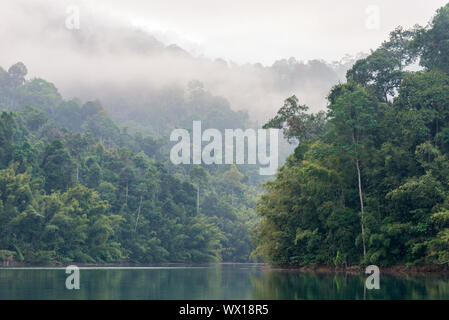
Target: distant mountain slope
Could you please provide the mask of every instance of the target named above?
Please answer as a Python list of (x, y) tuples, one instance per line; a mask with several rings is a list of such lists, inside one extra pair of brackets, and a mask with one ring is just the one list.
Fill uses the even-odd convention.
[[(258, 64), (239, 65), (222, 59), (212, 60), (202, 57), (195, 57), (175, 44), (164, 44), (151, 34), (116, 19), (83, 12), (80, 30), (68, 30), (64, 24), (65, 7), (30, 4), (22, 8), (19, 1), (17, 11), (28, 24), (24, 25), (14, 22), (15, 33), (20, 35), (8, 44), (8, 50), (0, 50), (0, 65), (10, 65), (18, 60), (23, 61), (32, 71), (31, 77), (37, 75), (57, 84), (62, 94), (67, 97), (78, 97), (84, 100), (100, 99), (116, 121), (142, 120), (141, 115), (162, 112), (173, 109), (192, 80), (200, 81), (206, 90), (229, 101), (221, 103), (235, 110), (247, 111), (250, 119), (262, 122), (273, 116), (286, 97), (296, 93), (302, 103), (308, 104), (313, 112), (325, 107), (325, 97), (331, 87), (344, 79), (345, 72), (356, 59), (348, 56), (338, 62), (329, 63), (318, 60), (303, 62), (292, 58), (280, 60), (269, 66)], [(8, 39), (9, 35), (0, 30), (0, 38)]]

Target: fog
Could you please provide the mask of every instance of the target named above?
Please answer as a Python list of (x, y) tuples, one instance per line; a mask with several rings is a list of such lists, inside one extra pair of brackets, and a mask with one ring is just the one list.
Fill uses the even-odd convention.
[[(312, 111), (322, 110), (326, 104), (325, 96), (332, 85), (344, 80), (345, 73), (360, 53), (354, 52), (330, 62), (308, 58), (306, 62), (289, 57), (302, 54), (296, 50), (285, 50), (285, 56), (277, 58), (259, 55), (265, 61), (272, 59), (275, 63), (264, 65), (258, 63), (245, 46), (241, 46), (242, 52), (247, 52), (246, 58), (237, 63), (232, 60), (232, 50), (223, 50), (223, 56), (218, 56), (219, 47), (214, 46), (213, 42), (195, 43), (200, 38), (197, 23), (172, 24), (173, 28), (178, 27), (178, 33), (156, 20), (145, 20), (145, 11), (152, 12), (151, 6), (139, 7), (135, 1), (130, 1), (129, 6), (113, 1), (107, 6), (105, 1), (93, 2), (78, 1), (75, 8), (79, 13), (79, 29), (71, 25), (74, 12), (71, 1), (8, 1), (2, 4), (0, 38), (4, 47), (0, 51), (0, 65), (5, 69), (17, 61), (22, 61), (28, 67), (29, 77), (40, 77), (52, 82), (58, 87), (65, 98), (79, 97), (85, 100), (99, 99), (107, 109), (117, 114), (131, 108), (158, 108), (162, 107), (149, 98), (156, 92), (175, 87), (184, 88), (192, 80), (199, 80), (211, 94), (225, 97), (233, 110), (248, 110), (250, 119), (264, 121), (274, 114), (288, 96), (296, 94), (302, 103), (309, 105)], [(271, 33), (265, 32), (266, 38), (258, 42), (264, 33), (256, 34), (253, 27), (240, 30), (257, 51), (273, 51), (266, 45), (271, 41), (276, 45), (276, 29)], [(219, 35), (220, 25), (213, 22), (213, 18), (205, 10), (211, 6), (204, 3), (205, 8), (199, 10), (190, 18), (203, 19), (204, 36), (207, 40), (214, 31)], [(228, 26), (222, 14), (216, 14), (222, 28), (230, 28), (237, 37), (232, 49), (237, 52), (242, 38), (231, 21)], [(179, 16), (179, 11), (186, 10), (185, 3), (180, 1), (178, 8), (172, 0), (173, 16)], [(265, 17), (271, 6), (261, 4), (260, 11), (255, 12), (255, 17)], [(167, 15), (167, 7), (163, 14), (163, 7), (160, 3), (152, 8), (163, 17)], [(236, 19), (242, 19), (242, 13), (235, 7)], [(207, 54), (207, 43), (216, 54)], [(304, 47), (310, 47), (314, 42), (304, 41)], [(343, 52), (344, 42), (334, 52)], [(243, 13), (252, 8), (242, 4)], [(208, 20), (211, 24), (211, 31), (204, 24)], [(349, 36), (347, 46), (352, 49), (351, 40)], [(302, 42), (291, 37), (290, 42)]]

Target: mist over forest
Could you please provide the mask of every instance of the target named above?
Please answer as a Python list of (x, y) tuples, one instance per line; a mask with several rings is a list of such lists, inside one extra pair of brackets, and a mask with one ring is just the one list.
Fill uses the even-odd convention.
[(31, 4), (22, 0), (9, 4), (9, 10), (15, 14), (8, 14), (8, 8), (1, 14), (6, 23), (14, 26), (17, 37), (8, 41), (12, 34), (6, 29), (0, 30), (0, 37), (9, 43), (9, 49), (0, 51), (0, 60), (5, 65), (11, 65), (19, 60), (25, 63), (31, 77), (40, 77), (55, 84), (65, 98), (78, 97), (85, 101), (98, 99), (115, 120), (122, 122), (146, 124), (154, 118), (154, 113), (166, 113), (170, 117), (170, 110), (182, 111), (192, 85), (201, 87), (223, 105), (228, 105), (232, 110), (246, 112), (252, 122), (261, 124), (274, 115), (286, 97), (296, 94), (301, 102), (310, 106), (313, 113), (326, 107), (326, 96), (332, 86), (344, 81), (346, 72), (356, 60), (364, 55), (346, 56), (337, 61), (327, 62), (319, 59), (306, 61), (301, 60), (301, 51), (298, 57), (287, 57), (277, 60), (271, 65), (256, 63), (239, 64), (223, 59), (213, 59), (191, 54), (176, 43), (164, 43), (143, 27), (104, 13), (93, 12), (81, 7), (80, 29), (74, 30), (66, 29), (65, 24), (67, 6), (63, 1), (59, 4), (38, 1)]
[[(201, 120), (204, 128), (260, 128), (270, 118), (274, 116), (286, 97), (295, 94), (312, 107), (309, 112), (321, 111), (326, 105), (326, 96), (332, 86), (344, 80), (346, 71), (354, 64), (356, 57), (347, 56), (335, 63), (318, 60), (300, 61), (293, 58), (281, 59), (268, 66), (257, 63), (241, 64), (191, 53), (175, 43), (162, 42), (148, 30), (102, 12), (89, 11), (86, 7), (80, 7), (80, 29), (67, 28), (67, 3), (13, 1), (0, 14), (5, 24), (15, 30), (0, 29), (0, 37), (8, 46), (8, 50), (0, 50), (0, 108), (5, 111), (1, 118), (0, 178), (4, 188), (0, 193), (0, 217), (3, 227), (0, 239), (0, 260), (39, 263), (65, 261), (96, 262), (130, 261), (135, 262), (157, 262), (248, 261), (252, 252), (251, 233), (257, 223), (256, 204), (261, 185), (267, 178), (258, 175), (257, 165), (174, 166), (169, 160), (169, 133), (176, 128), (192, 128), (192, 121)], [(278, 151), (281, 163), (294, 149), (285, 140)], [(85, 218), (77, 216), (83, 211)]]
[[(278, 266), (299, 267), (312, 265), (341, 266), (384, 265), (448, 265), (449, 213), (449, 95), (449, 4), (440, 8), (421, 25), (394, 26), (373, 49), (340, 57), (334, 62), (311, 57), (304, 40), (305, 60), (296, 46), (271, 63), (235, 62), (226, 56), (213, 58), (198, 51), (186, 40), (94, 6), (71, 6), (69, 2), (21, 1), (10, 1), (0, 10), (2, 48), (0, 56), (0, 262), (10, 264), (80, 263), (237, 262), (261, 261)], [(232, 162), (177, 163), (171, 159), (171, 131), (181, 128), (189, 135), (194, 121), (201, 120), (203, 129), (215, 128), (220, 133), (227, 129), (281, 129), (284, 135), (279, 148), (279, 168), (273, 176), (262, 176), (256, 163), (238, 163), (232, 136)], [(343, 30), (346, 23), (328, 23), (327, 29)], [(355, 41), (349, 36), (340, 47), (352, 47)], [(266, 49), (257, 29), (258, 51)], [(261, 5), (260, 15), (270, 14), (270, 10)], [(246, 137), (242, 134), (240, 146), (244, 149)], [(247, 135), (248, 157), (251, 142)], [(348, 12), (338, 9), (343, 18)], [(199, 136), (200, 148), (205, 139)]]

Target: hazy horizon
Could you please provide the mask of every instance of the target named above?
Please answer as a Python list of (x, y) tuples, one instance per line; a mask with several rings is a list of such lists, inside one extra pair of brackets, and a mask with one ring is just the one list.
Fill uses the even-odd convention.
[[(38, 77), (54, 83), (66, 98), (99, 99), (107, 106), (117, 109), (133, 102), (152, 109), (156, 106), (148, 104), (148, 92), (175, 86), (183, 88), (192, 80), (200, 80), (207, 91), (227, 99), (232, 109), (248, 111), (252, 119), (263, 121), (275, 114), (285, 98), (294, 94), (314, 112), (325, 109), (326, 95), (331, 87), (344, 79), (345, 72), (362, 53), (367, 54), (381, 43), (396, 26), (412, 27), (416, 22), (425, 25), (444, 1), (434, 0), (409, 6), (403, 0), (392, 3), (383, 0), (369, 1), (347, 1), (338, 4), (321, 1), (259, 1), (212, 3), (208, 1), (196, 0), (186, 3), (182, 1), (127, 1), (125, 5), (117, 1), (34, 1), (21, 0), (4, 2), (0, 16), (6, 28), (0, 29), (0, 38), (9, 48), (0, 52), (0, 66), (6, 68), (20, 60), (28, 67), (28, 78)], [(122, 105), (117, 105), (118, 101), (127, 101)], [(79, 14), (77, 19), (72, 20), (75, 13)], [(75, 20), (79, 25), (71, 27)]]

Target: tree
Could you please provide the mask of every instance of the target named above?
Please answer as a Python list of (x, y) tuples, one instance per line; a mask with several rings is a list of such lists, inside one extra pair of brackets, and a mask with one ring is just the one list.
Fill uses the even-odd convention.
[(2, 112), (0, 116), (0, 168), (4, 168), (7, 167), (12, 159), (16, 145), (16, 141), (18, 140), (19, 132), (15, 118), (13, 114), (6, 112)]
[(417, 53), (413, 45), (413, 41), (420, 27), (416, 26), (413, 29), (407, 30), (400, 26), (391, 32), (390, 31), (389, 40), (382, 43), (381, 48), (386, 50), (388, 54), (396, 63), (399, 71), (403, 71), (405, 67), (409, 65), (415, 61), (417, 57)]
[(134, 170), (129, 166), (126, 167), (121, 170), (119, 178), (120, 187), (123, 191), (122, 190), (122, 195), (124, 192), (124, 196), (125, 204), (128, 205), (128, 200), (130, 191), (130, 187), (135, 183), (136, 176)]
[(67, 150), (61, 141), (56, 139), (47, 148), (41, 165), (45, 178), (45, 187), (47, 192), (54, 190), (65, 190), (73, 184), (73, 175), (75, 168), (75, 166)]
[(364, 205), (361, 166), (361, 160), (366, 156), (370, 146), (373, 143), (374, 135), (378, 126), (377, 119), (378, 103), (362, 88), (358, 85), (353, 83), (335, 86), (329, 96), (328, 117), (331, 128), (327, 134), (329, 139), (343, 152), (351, 156), (357, 172), (357, 182), (360, 202), (363, 251), (364, 257), (366, 254), (366, 246), (364, 216)]
[(26, 67), (22, 62), (18, 62), (10, 67), (8, 70), (8, 72), (10, 84), (13, 88), (16, 88), (21, 85), (25, 82), (25, 77), (27, 73), (28, 72)]
[(197, 214), (201, 213), (200, 212), (200, 186), (206, 184), (208, 180), (208, 176), (207, 171), (203, 168), (199, 166), (196, 165), (191, 168), (190, 173), (190, 177), (192, 180), (192, 182), (196, 184), (197, 188)]
[(423, 28), (419, 29), (417, 35), (414, 40), (414, 45), (420, 53), (420, 64), (428, 70), (431, 70), (435, 68), (449, 74), (449, 57), (447, 53), (449, 50), (449, 4), (446, 4), (445, 6), (437, 10), (437, 12), (430, 24), (428, 28)]
[(283, 129), (283, 132), (288, 141), (296, 140), (299, 142), (310, 139), (315, 139), (324, 131), (325, 121), (325, 115), (322, 111), (316, 114), (307, 114), (308, 108), (307, 106), (298, 104), (298, 98), (294, 95), (285, 100), (283, 107), (280, 108), (276, 116), (267, 122), (263, 127), (265, 129), (272, 128)]
[(40, 109), (48, 113), (53, 115), (62, 101), (62, 98), (55, 85), (42, 79), (36, 78), (26, 82), (24, 84), (17, 88), (16, 93), (18, 101), (15, 103), (25, 106), (29, 105)]
[(346, 74), (348, 81), (354, 81), (360, 84), (365, 88), (369, 90), (383, 102), (389, 102), (389, 97), (394, 97), (402, 79), (407, 73), (404, 69), (416, 60), (417, 56), (417, 51), (412, 44), (417, 33), (418, 27), (409, 30), (405, 30), (400, 26), (390, 33), (389, 40), (382, 43), (381, 47), (371, 53), (368, 57), (358, 60)]
[(389, 102), (389, 96), (394, 96), (396, 88), (398, 88), (401, 82), (403, 76), (402, 63), (393, 55), (384, 48), (380, 48), (373, 52), (371, 55), (364, 59), (358, 60), (354, 65), (347, 73), (348, 81), (353, 81), (359, 83), (365, 88), (369, 90), (384, 102)]
[(435, 144), (437, 140), (436, 137), (440, 132), (440, 128), (449, 122), (449, 111), (447, 107), (449, 104), (449, 76), (438, 70), (434, 70), (427, 72), (422, 72), (408, 75), (402, 83), (400, 93), (396, 103), (402, 110), (416, 110), (428, 121), (427, 125), (429, 129), (429, 141), (433, 137)]
[(229, 169), (229, 170), (224, 173), (223, 176), (223, 181), (226, 186), (231, 189), (231, 205), (234, 206), (234, 195), (236, 191), (239, 191), (243, 189), (243, 184), (241, 183), (244, 177), (244, 176), (238, 169), (236, 165), (232, 164)]

